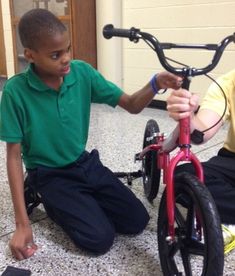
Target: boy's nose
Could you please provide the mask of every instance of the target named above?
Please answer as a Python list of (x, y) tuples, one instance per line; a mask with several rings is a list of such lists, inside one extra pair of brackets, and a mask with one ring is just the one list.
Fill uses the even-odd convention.
[(62, 62), (63, 64), (67, 64), (71, 59), (71, 53), (69, 52), (67, 53), (65, 53), (62, 58)]

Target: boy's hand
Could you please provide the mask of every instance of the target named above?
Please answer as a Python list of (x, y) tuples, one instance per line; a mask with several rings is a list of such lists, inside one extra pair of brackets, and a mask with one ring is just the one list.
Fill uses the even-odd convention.
[(30, 225), (25, 227), (19, 226), (18, 226), (13, 235), (12, 238), (9, 243), (10, 248), (13, 255), (17, 260), (21, 260), (26, 259), (30, 257), (35, 253), (37, 249), (37, 245), (34, 243), (33, 238), (32, 229)]
[(161, 73), (157, 74), (157, 87), (160, 89), (168, 89), (166, 88), (179, 89), (181, 87), (183, 80), (183, 78), (181, 77), (168, 72), (159, 72)]
[(173, 90), (171, 94), (167, 99), (167, 109), (169, 113), (169, 116), (176, 120), (182, 119), (191, 115), (198, 108), (198, 104), (199, 98), (196, 94), (192, 94), (188, 91), (184, 89), (179, 89), (177, 90)]

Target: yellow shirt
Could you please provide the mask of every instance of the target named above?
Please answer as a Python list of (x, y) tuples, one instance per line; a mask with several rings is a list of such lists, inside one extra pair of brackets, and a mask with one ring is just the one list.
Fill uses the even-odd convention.
[(227, 104), (226, 112), (225, 109), (225, 99), (221, 90), (215, 82), (209, 88), (201, 104), (201, 109), (208, 109), (213, 111), (222, 116), (225, 111), (224, 118), (223, 116), (223, 121), (229, 121), (229, 128), (226, 139), (224, 143), (224, 147), (230, 151), (235, 152), (235, 70), (233, 70), (228, 73), (220, 77), (217, 81), (222, 88), (226, 96)]

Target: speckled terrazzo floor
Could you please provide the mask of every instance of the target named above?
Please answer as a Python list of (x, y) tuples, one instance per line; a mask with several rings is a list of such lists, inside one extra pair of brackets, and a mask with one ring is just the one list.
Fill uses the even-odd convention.
[[(61, 229), (48, 219), (42, 207), (36, 209), (31, 217), (35, 239), (39, 249), (34, 257), (17, 263), (12, 257), (8, 249), (8, 240), (14, 229), (14, 221), (9, 189), (7, 182), (5, 167), (5, 147), (3, 143), (0, 143), (0, 198), (0, 275), (8, 265), (19, 267), (31, 270), (33, 276), (39, 275), (42, 276), (61, 276), (65, 275), (74, 276), (113, 276), (158, 276), (162, 275), (158, 256), (156, 226), (159, 197), (156, 198), (153, 205), (150, 205), (144, 197), (142, 185), (140, 179), (134, 181), (131, 188), (143, 202), (149, 211), (151, 218), (150, 222), (144, 232), (138, 236), (133, 237), (121, 236), (117, 236), (113, 246), (107, 254), (97, 257), (92, 257), (75, 247), (61, 230)], [(140, 115), (131, 115), (118, 108), (114, 109), (100, 105), (93, 105), (91, 118), (90, 137), (88, 143), (88, 149), (97, 148), (100, 152), (102, 161), (114, 171), (130, 171), (140, 169), (140, 164), (134, 164), (133, 159), (135, 153), (141, 150), (144, 128), (148, 119), (153, 118), (157, 120), (161, 131), (168, 132), (173, 128), (175, 124), (167, 115), (165, 111), (153, 109), (145, 109)], [(193, 151), (198, 153), (199, 158), (203, 160), (215, 153), (217, 149), (221, 146), (226, 131), (224, 128), (214, 139), (207, 144), (199, 147), (194, 147)], [(235, 275), (235, 251), (225, 257), (225, 264), (224, 275)]]

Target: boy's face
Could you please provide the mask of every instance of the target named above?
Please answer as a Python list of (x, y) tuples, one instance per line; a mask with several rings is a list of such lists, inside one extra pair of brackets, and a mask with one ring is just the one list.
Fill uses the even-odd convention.
[(60, 33), (55, 34), (54, 36), (46, 37), (44, 41), (39, 45), (37, 50), (25, 49), (25, 56), (27, 60), (35, 65), (35, 69), (37, 73), (40, 77), (46, 78), (50, 78), (52, 77), (56, 78), (60, 78), (64, 76), (70, 72), (71, 46), (69, 36), (67, 30), (66, 32)]

